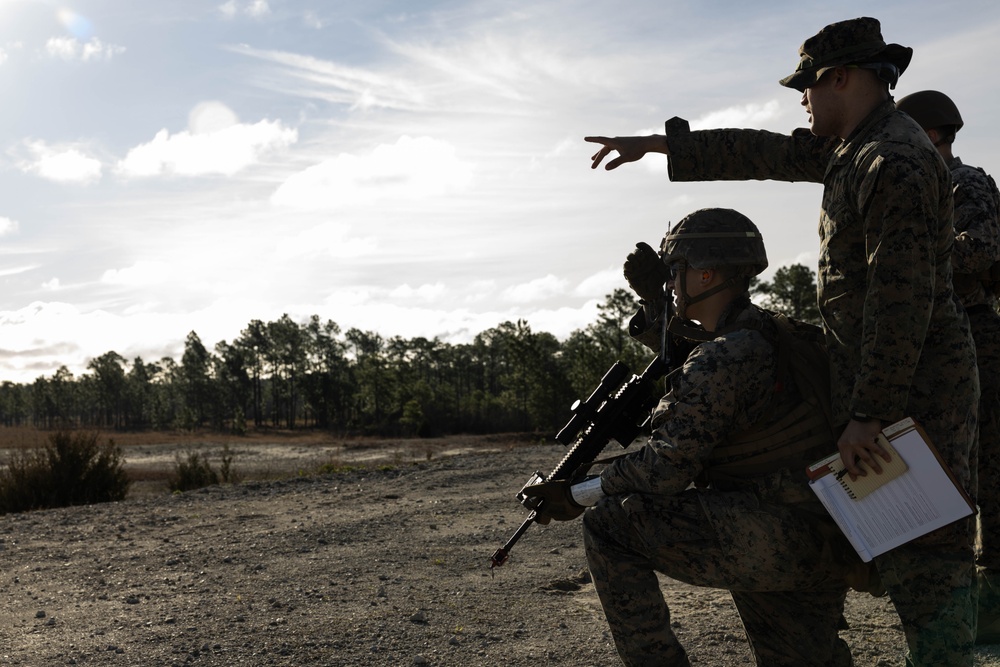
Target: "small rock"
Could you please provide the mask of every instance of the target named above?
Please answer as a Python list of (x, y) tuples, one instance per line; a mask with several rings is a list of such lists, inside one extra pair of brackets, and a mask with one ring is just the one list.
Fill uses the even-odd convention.
[[(418, 611), (410, 617), (410, 621), (416, 623), (427, 623), (427, 617), (424, 611)], [(424, 664), (423, 662), (418, 664)]]
[(428, 659), (422, 655), (418, 654), (419, 655), (414, 656), (412, 664), (415, 665), (426, 665), (430, 664)]
[(44, 610), (40, 610), (36, 612), (35, 617), (37, 619), (41, 619), (46, 617), (46, 613)]

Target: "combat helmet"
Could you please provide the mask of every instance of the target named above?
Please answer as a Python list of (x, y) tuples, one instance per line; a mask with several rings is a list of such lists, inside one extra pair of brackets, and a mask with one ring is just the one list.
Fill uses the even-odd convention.
[[(695, 211), (684, 218), (664, 237), (661, 247), (661, 256), (664, 263), (677, 268), (675, 290), (681, 317), (689, 305), (696, 303), (722, 290), (735, 287), (746, 291), (750, 278), (763, 272), (768, 264), (761, 233), (749, 218), (735, 210), (719, 208), (708, 208)], [(694, 297), (687, 292), (686, 271), (687, 266), (703, 269), (717, 269), (724, 272), (727, 280)]]
[(663, 261), (669, 265), (683, 260), (690, 266), (701, 268), (714, 268), (731, 267), (736, 274), (748, 277), (758, 275), (767, 268), (768, 262), (761, 233), (753, 222), (744, 215), (732, 209), (716, 208), (706, 208), (694, 212), (685, 217), (664, 237), (661, 249)]
[(896, 109), (904, 112), (914, 119), (925, 131), (945, 127), (952, 127), (954, 133), (963, 127), (964, 122), (958, 109), (954, 102), (945, 94), (934, 90), (924, 90), (907, 95), (896, 102)]

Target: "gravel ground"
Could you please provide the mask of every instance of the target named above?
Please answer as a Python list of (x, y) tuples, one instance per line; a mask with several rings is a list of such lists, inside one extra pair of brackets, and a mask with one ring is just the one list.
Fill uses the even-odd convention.
[[(550, 470), (564, 453), (558, 445), (500, 446), (489, 450), (403, 463), (381, 470), (214, 487), (181, 494), (144, 495), (118, 503), (0, 516), (0, 665), (164, 665), (485, 666), (510, 665), (611, 666), (620, 664), (585, 566), (579, 521), (532, 527), (514, 549), (509, 563), (490, 572), (489, 557), (515, 530), (526, 514), (512, 497), (533, 470)], [(694, 588), (662, 577), (676, 630), (696, 664), (732, 667), (750, 664), (749, 651), (732, 604), (725, 591)], [(903, 642), (889, 601), (852, 593), (847, 613), (851, 628), (845, 632), (859, 666), (903, 665)], [(979, 650), (977, 665), (1000, 665), (1000, 654), (991, 647)]]

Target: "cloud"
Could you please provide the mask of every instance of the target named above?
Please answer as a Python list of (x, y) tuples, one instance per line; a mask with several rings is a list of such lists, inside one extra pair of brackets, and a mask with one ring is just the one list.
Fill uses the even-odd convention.
[(711, 112), (691, 122), (691, 129), (695, 130), (715, 128), (729, 128), (760, 127), (781, 116), (782, 111), (778, 100), (771, 100), (763, 104), (749, 104), (731, 107)]
[(19, 223), (11, 218), (0, 216), (0, 236), (4, 236), (18, 232), (19, 227)]
[(624, 279), (621, 268), (609, 267), (590, 276), (581, 281), (573, 291), (574, 295), (595, 298), (602, 298), (619, 288), (627, 288), (627, 284)]
[(190, 129), (171, 135), (167, 129), (160, 130), (150, 142), (131, 148), (117, 166), (118, 173), (127, 177), (146, 177), (168, 174), (191, 176), (210, 174), (233, 175), (249, 166), (258, 163), (265, 154), (288, 146), (298, 140), (297, 129), (285, 127), (280, 121), (263, 120), (253, 124), (239, 124), (237, 117), (223, 105), (211, 103), (195, 108), (189, 119)]
[(280, 260), (293, 260), (304, 257), (320, 255), (341, 259), (350, 259), (373, 254), (378, 248), (377, 238), (371, 237), (350, 237), (350, 226), (334, 223), (327, 223), (300, 232), (293, 235), (283, 235), (274, 248), (275, 257)]
[(568, 280), (550, 274), (540, 278), (505, 289), (501, 296), (504, 301), (522, 304), (539, 301), (564, 294), (568, 284)]
[(472, 180), (473, 165), (460, 160), (451, 144), (426, 137), (413, 138), (404, 135), (394, 145), (380, 144), (369, 154), (360, 156), (344, 153), (308, 168), (288, 178), (273, 194), (271, 200), (275, 205), (310, 210), (329, 209), (390, 199), (411, 200), (434, 197), (465, 188)]
[(389, 297), (411, 301), (419, 301), (430, 302), (434, 301), (440, 297), (446, 292), (446, 288), (441, 282), (431, 284), (425, 284), (415, 288), (405, 284), (389, 292)]
[(8, 58), (8, 56), (6, 52), (3, 48), (0, 48), (0, 65), (4, 65), (3, 64)]
[(61, 183), (72, 183), (88, 185), (100, 180), (102, 169), (100, 160), (88, 156), (80, 149), (74, 146), (50, 146), (42, 141), (27, 141), (24, 145), (30, 155), (18, 161), (19, 168), (26, 173), (32, 173), (49, 180)]
[(260, 18), (270, 14), (270, 9), (267, 0), (254, 0), (246, 6), (244, 11), (250, 16), (256, 18)]
[(107, 61), (125, 52), (125, 47), (104, 43), (96, 37), (84, 42), (72, 37), (53, 37), (47, 41), (45, 49), (49, 56), (67, 61)]
[(140, 260), (130, 267), (122, 269), (110, 269), (105, 271), (100, 278), (102, 283), (114, 285), (137, 287), (143, 287), (162, 284), (168, 281), (171, 275), (171, 266), (165, 262)]
[(3, 277), (21, 274), (39, 268), (39, 265), (25, 265), (27, 266), (7, 267), (9, 268), (0, 269), (0, 277)]
[(259, 19), (270, 15), (271, 11), (267, 0), (251, 0), (242, 5), (234, 0), (229, 0), (218, 8), (223, 17), (227, 19), (233, 19), (242, 14), (252, 18)]
[(195, 134), (208, 134), (220, 131), (239, 124), (239, 119), (236, 113), (224, 104), (217, 101), (206, 101), (198, 104), (189, 112), (188, 123), (188, 129)]
[(219, 11), (225, 18), (230, 19), (234, 18), (238, 13), (239, 9), (235, 0), (228, 0), (227, 2), (219, 6)]

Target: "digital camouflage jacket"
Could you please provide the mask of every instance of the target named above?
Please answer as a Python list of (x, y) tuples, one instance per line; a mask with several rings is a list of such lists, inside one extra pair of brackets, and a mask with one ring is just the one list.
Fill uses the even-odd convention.
[(941, 406), (935, 402), (948, 401), (973, 415), (979, 389), (968, 321), (953, 292), (950, 254), (954, 241), (952, 218), (953, 200), (949, 170), (921, 128), (888, 101), (876, 108), (846, 141), (817, 137), (803, 129), (787, 135), (758, 130), (719, 130), (689, 131), (686, 121), (674, 118), (666, 123), (671, 181), (752, 180), (810, 181), (825, 184), (819, 225), (818, 300), (831, 359), (832, 406), (835, 423), (846, 423), (855, 412), (892, 422), (905, 417), (938, 419)]
[(959, 157), (954, 157), (949, 165), (952, 177), (954, 198), (954, 223), (956, 239), (952, 257), (955, 289), (965, 307), (984, 305), (992, 308), (997, 300), (984, 286), (982, 276), (995, 263), (1000, 261), (1000, 193), (993, 178), (981, 169), (963, 164)]

